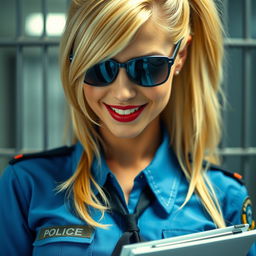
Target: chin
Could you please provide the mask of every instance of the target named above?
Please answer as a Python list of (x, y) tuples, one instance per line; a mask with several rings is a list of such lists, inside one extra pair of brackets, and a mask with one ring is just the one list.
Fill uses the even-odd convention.
[(110, 132), (114, 137), (122, 139), (131, 139), (135, 138), (140, 135), (143, 131), (143, 129), (137, 129), (129, 127), (124, 128), (118, 127), (115, 129), (109, 129)]

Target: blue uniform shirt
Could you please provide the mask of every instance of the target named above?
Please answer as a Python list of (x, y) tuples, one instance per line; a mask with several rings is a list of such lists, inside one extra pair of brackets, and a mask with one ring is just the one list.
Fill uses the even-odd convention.
[[(111, 255), (112, 251), (123, 232), (119, 227), (124, 223), (122, 219), (114, 219), (107, 211), (100, 222), (104, 224), (113, 224), (106, 229), (92, 229), (76, 216), (72, 210), (68, 201), (65, 196), (65, 192), (57, 193), (56, 186), (67, 179), (74, 173), (82, 152), (82, 147), (79, 143), (56, 156), (40, 156), (23, 160), (8, 166), (0, 180), (0, 241), (1, 255), (6, 256), (43, 256), (48, 255), (71, 256), (87, 256), (91, 255), (98, 256)], [(142, 237), (148, 240), (167, 238), (216, 228), (197, 195), (193, 195), (187, 204), (181, 210), (180, 207), (184, 202), (188, 189), (188, 184), (180, 168), (176, 158), (169, 146), (169, 136), (165, 133), (163, 140), (157, 151), (153, 160), (135, 179), (127, 207), (129, 212), (133, 213), (142, 190), (148, 183), (156, 199), (140, 216), (138, 223)], [(248, 195), (245, 187), (236, 180), (226, 175), (221, 170), (212, 170), (207, 173), (212, 182), (221, 206), (227, 226), (241, 223), (241, 215), (243, 203)], [(121, 189), (114, 175), (108, 167), (104, 158), (102, 157), (100, 166), (95, 158), (92, 168), (92, 172), (99, 185), (103, 186), (107, 178), (111, 180), (123, 200), (125, 200)], [(100, 214), (92, 208), (91, 213), (95, 220), (100, 220)], [(248, 255), (256, 256), (256, 250), (254, 246)], [(116, 226), (116, 220), (122, 224)]]

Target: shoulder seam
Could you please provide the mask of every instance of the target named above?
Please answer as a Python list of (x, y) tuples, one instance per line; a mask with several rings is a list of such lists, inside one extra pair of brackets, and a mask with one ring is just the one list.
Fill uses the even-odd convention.
[(26, 159), (40, 158), (49, 157), (53, 157), (57, 156), (66, 155), (70, 154), (74, 149), (74, 145), (72, 146), (65, 146), (54, 149), (47, 150), (34, 153), (26, 154), (20, 154), (13, 157), (9, 162), (10, 165), (14, 165), (16, 163)]
[(216, 171), (220, 171), (225, 174), (225, 175), (230, 177), (234, 179), (242, 185), (245, 185), (245, 183), (243, 179), (242, 175), (236, 172), (233, 172), (229, 170), (224, 169), (217, 165), (213, 164), (206, 161), (204, 161), (203, 164), (204, 167), (206, 167), (207, 163), (209, 163), (209, 170), (213, 171), (218, 170)]

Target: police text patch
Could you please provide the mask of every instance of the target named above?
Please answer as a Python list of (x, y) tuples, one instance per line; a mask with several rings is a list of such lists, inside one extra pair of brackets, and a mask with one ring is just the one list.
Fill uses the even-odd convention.
[(91, 237), (93, 230), (93, 228), (89, 226), (75, 225), (70, 225), (66, 226), (54, 226), (40, 229), (39, 235), (37, 239), (38, 240), (55, 237), (72, 237), (89, 238)]
[(255, 222), (253, 216), (252, 204), (250, 198), (248, 197), (244, 200), (242, 208), (241, 220), (243, 224), (244, 224), (248, 223), (249, 225), (249, 229), (251, 230), (255, 228)]

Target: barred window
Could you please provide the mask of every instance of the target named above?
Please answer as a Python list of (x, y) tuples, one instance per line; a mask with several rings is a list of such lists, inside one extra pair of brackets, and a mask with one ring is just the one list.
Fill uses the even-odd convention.
[[(0, 15), (0, 172), (6, 166), (10, 157), (16, 154), (53, 148), (70, 142), (69, 129), (66, 125), (68, 118), (68, 111), (63, 115), (63, 109), (67, 109), (59, 77), (58, 56), (59, 41), (65, 22), (65, 14), (70, 0), (9, 0), (1, 2)], [(224, 135), (220, 147), (224, 167), (235, 171), (242, 172), (252, 197), (255, 206), (256, 204), (256, 188), (255, 184), (256, 176), (256, 116), (255, 112), (256, 80), (255, 70), (256, 64), (256, 0), (218, 0), (223, 22), (227, 32), (225, 40), (226, 56), (223, 85), (229, 102), (227, 109), (223, 114), (224, 118)]]

